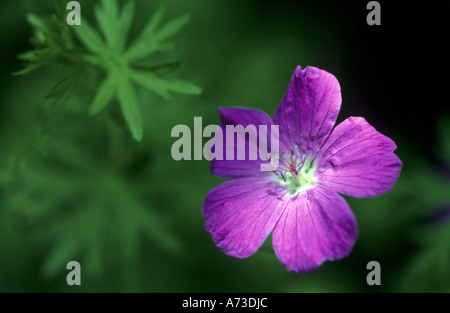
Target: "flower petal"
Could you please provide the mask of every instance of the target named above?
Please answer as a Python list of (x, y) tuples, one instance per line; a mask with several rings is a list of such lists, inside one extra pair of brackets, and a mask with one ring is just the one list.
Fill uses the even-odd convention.
[(206, 217), (205, 228), (210, 233), (215, 244), (225, 253), (231, 256), (239, 258), (244, 258), (249, 256), (258, 250), (273, 229), (286, 205), (286, 201), (282, 199), (286, 190), (281, 189), (277, 184), (267, 179), (263, 180), (259, 178), (241, 178), (236, 180), (225, 182), (211, 190), (206, 197), (202, 206), (202, 214)]
[(289, 204), (275, 227), (273, 234), (273, 245), (276, 255), (287, 269), (296, 273), (304, 273), (313, 271), (326, 260), (336, 260), (347, 256), (350, 252), (358, 235), (358, 230), (356, 220), (350, 208), (344, 199), (335, 192), (319, 186), (306, 191)]
[(399, 175), (402, 164), (400, 160), (393, 152), (396, 148), (395, 143), (389, 138), (381, 134), (361, 117), (350, 117), (344, 121), (335, 128), (319, 153), (318, 176), (321, 183), (338, 192), (344, 194), (357, 197), (368, 197), (380, 195), (391, 190)]
[[(262, 172), (260, 166), (263, 161), (260, 157), (258, 149), (259, 133), (259, 125), (267, 125), (267, 132), (270, 137), (270, 127), (273, 123), (270, 117), (264, 112), (259, 110), (253, 109), (234, 107), (229, 108), (220, 108), (221, 122), (221, 127), (223, 135), (223, 155), (222, 160), (213, 159), (211, 162), (211, 169), (213, 174), (220, 177), (229, 178), (235, 178), (255, 176), (265, 176), (271, 174), (270, 172)], [(249, 134), (243, 138), (237, 135), (234, 141), (234, 147), (230, 147), (226, 145), (226, 138), (234, 135), (234, 133), (226, 130), (226, 125), (241, 125), (245, 128), (251, 124), (255, 127), (248, 128)], [(245, 160), (238, 160), (238, 140), (245, 141)], [(227, 147), (233, 152), (234, 160), (227, 159), (226, 154)], [(250, 158), (250, 151), (256, 155), (256, 160)], [(269, 147), (270, 147), (270, 140), (266, 140)], [(255, 140), (249, 140), (252, 136)]]
[(340, 109), (341, 103), (341, 93), (339, 84), (337, 80), (332, 74), (314, 67), (306, 67), (303, 71), (299, 65), (291, 79), (290, 84), (286, 93), (275, 113), (274, 118), (274, 124), (280, 126), (280, 134), (284, 137), (279, 140), (288, 148), (297, 145), (304, 154), (308, 154), (321, 144), (331, 131), (334, 125)]

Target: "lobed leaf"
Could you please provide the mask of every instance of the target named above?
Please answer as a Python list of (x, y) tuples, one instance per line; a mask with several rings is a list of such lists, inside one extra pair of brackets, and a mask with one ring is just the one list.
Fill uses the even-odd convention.
[(121, 36), (121, 32), (118, 27), (117, 22), (119, 18), (118, 11), (118, 7), (117, 0), (102, 0), (101, 6), (96, 6), (94, 10), (95, 14), (98, 24), (108, 43), (110, 47), (116, 48), (119, 41), (119, 37)]
[(131, 79), (137, 84), (138, 84), (145, 88), (150, 90), (159, 95), (165, 99), (168, 100), (172, 99), (166, 84), (165, 81), (156, 75), (150, 72), (146, 72), (137, 70), (132, 70), (130, 74)]
[(175, 92), (179, 93), (196, 95), (201, 94), (202, 90), (201, 88), (180, 78), (169, 78), (165, 80), (167, 84), (169, 89)]
[(120, 31), (122, 34), (118, 41), (118, 47), (119, 51), (123, 51), (125, 47), (129, 31), (133, 20), (135, 5), (135, 3), (130, 1), (126, 3), (122, 11), (122, 14), (120, 20)]
[(173, 92), (187, 94), (192, 94), (196, 95), (201, 93), (201, 89), (193, 84), (179, 78), (163, 78), (159, 77), (153, 73), (149, 72), (145, 72), (140, 70), (131, 70), (131, 77), (134, 82), (154, 92), (159, 95), (165, 99), (169, 100), (172, 98), (170, 92)]
[(36, 30), (42, 33), (48, 32), (49, 30), (44, 19), (32, 13), (29, 13), (27, 16), (27, 20), (30, 24), (36, 28)]
[(181, 30), (181, 28), (185, 26), (190, 19), (190, 15), (186, 14), (173, 20), (167, 23), (161, 28), (157, 34), (157, 39), (162, 40), (169, 38), (173, 36)]
[(131, 62), (130, 65), (132, 69), (147, 71), (152, 72), (158, 75), (162, 76), (170, 73), (177, 69), (181, 64), (181, 62), (179, 61), (172, 61), (174, 62), (169, 62), (154, 64), (150, 64), (135, 62)]
[(95, 115), (102, 111), (108, 104), (111, 100), (115, 94), (118, 79), (117, 79), (117, 73), (112, 70), (102, 82), (90, 107), (89, 112), (90, 115)]
[(157, 29), (161, 23), (164, 15), (164, 8), (160, 7), (155, 13), (150, 20), (141, 33), (134, 42), (128, 49), (125, 54), (126, 58), (129, 60), (137, 60), (157, 51), (169, 49), (173, 47), (173, 45), (164, 45), (158, 41), (157, 33)]
[(91, 27), (87, 21), (83, 20), (83, 24), (82, 27), (74, 27), (74, 31), (77, 36), (85, 45), (88, 49), (95, 53), (99, 53), (99, 54), (103, 53), (106, 48), (103, 41), (98, 33)]
[(143, 136), (142, 121), (140, 114), (140, 110), (138, 100), (133, 86), (129, 80), (122, 79), (118, 85), (118, 97), (125, 121), (126, 121), (134, 139), (141, 142)]
[(45, 97), (45, 99), (51, 99), (59, 97), (65, 94), (73, 85), (77, 77), (77, 75), (73, 73), (60, 80), (56, 85), (55, 85)]

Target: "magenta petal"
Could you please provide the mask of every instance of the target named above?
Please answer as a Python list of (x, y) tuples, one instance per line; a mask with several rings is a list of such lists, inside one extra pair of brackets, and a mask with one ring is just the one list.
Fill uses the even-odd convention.
[(290, 202), (275, 227), (273, 234), (273, 245), (276, 255), (287, 269), (296, 273), (304, 273), (313, 271), (326, 260), (336, 260), (347, 256), (350, 252), (358, 235), (358, 230), (355, 218), (350, 208), (344, 199), (336, 193), (321, 187), (317, 187), (299, 195), (295, 200)]
[(399, 175), (402, 164), (400, 160), (393, 152), (396, 148), (395, 143), (389, 138), (381, 134), (361, 117), (350, 117), (336, 127), (324, 145), (319, 155), (318, 175), (320, 183), (340, 193), (357, 197), (364, 197), (377, 196), (391, 190)]
[(339, 84), (337, 80), (332, 74), (314, 67), (307, 67), (303, 70), (298, 66), (292, 78), (287, 91), (276, 111), (274, 117), (274, 124), (279, 125), (282, 137), (279, 142), (283, 142), (285, 147), (294, 147), (296, 144), (301, 150), (305, 154), (313, 150), (321, 144), (324, 139), (331, 131), (334, 125), (340, 109), (341, 103), (341, 93)]
[(250, 125), (252, 124), (257, 126), (260, 125), (269, 125), (273, 124), (272, 120), (269, 115), (262, 111), (257, 109), (253, 109), (240, 107), (231, 107), (227, 108), (218, 108), (221, 116), (221, 123), (225, 125), (235, 125), (240, 124), (244, 126)]
[(272, 230), (280, 217), (285, 206), (285, 202), (282, 198), (284, 192), (273, 182), (256, 178), (242, 178), (236, 180), (225, 182), (211, 190), (206, 197), (203, 203), (202, 212), (206, 219), (205, 226), (206, 230), (211, 233), (212, 238), (217, 247), (227, 254), (234, 257), (240, 258), (244, 258), (249, 256), (258, 250)]
[[(220, 128), (222, 128), (223, 136), (223, 160), (217, 160), (215, 159), (211, 161), (211, 169), (213, 174), (220, 177), (229, 178), (234, 178), (256, 176), (263, 176), (270, 175), (270, 172), (262, 172), (260, 166), (263, 161), (260, 158), (257, 141), (249, 141), (249, 135), (245, 139), (245, 148), (246, 146), (245, 160), (237, 160), (237, 140), (235, 140), (234, 149), (234, 160), (226, 160), (226, 138), (228, 134), (225, 127), (227, 125), (241, 125), (244, 127), (251, 125), (255, 125), (256, 133), (252, 132), (256, 138), (259, 138), (259, 125), (268, 125), (267, 131), (270, 137), (270, 125), (274, 125), (271, 119), (265, 112), (259, 110), (253, 109), (234, 107), (229, 108), (220, 108), (221, 122)], [(249, 157), (249, 152), (250, 150), (256, 153), (257, 159), (252, 161)]]

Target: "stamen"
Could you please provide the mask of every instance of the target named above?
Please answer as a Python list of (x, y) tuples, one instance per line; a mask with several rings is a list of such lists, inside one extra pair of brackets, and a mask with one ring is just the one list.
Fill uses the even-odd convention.
[(284, 181), (285, 183), (286, 181), (286, 176), (284, 172), (283, 171), (279, 171)]
[(296, 169), (292, 163), (289, 164), (289, 165), (293, 172), (294, 171), (295, 173)]
[(290, 164), (291, 163), (288, 159), (286, 155), (286, 154), (283, 153), (284, 161), (287, 163), (285, 164)]
[(296, 144), (295, 147), (294, 146), (297, 156), (300, 158), (302, 158), (302, 155), (300, 150), (298, 146)]

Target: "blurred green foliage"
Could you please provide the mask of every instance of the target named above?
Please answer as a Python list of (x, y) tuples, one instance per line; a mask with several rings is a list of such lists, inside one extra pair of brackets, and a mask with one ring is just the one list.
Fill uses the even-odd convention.
[[(44, 18), (31, 14), (27, 16), (30, 24), (34, 27), (35, 35), (31, 41), (36, 49), (19, 55), (20, 59), (26, 61), (25, 68), (15, 74), (25, 74), (43, 65), (51, 63), (59, 63), (67, 66), (71, 73), (56, 84), (46, 97), (67, 100), (66, 96), (71, 92), (78, 92), (74, 88), (80, 79), (85, 79), (87, 70), (99, 70), (104, 77), (99, 85), (98, 90), (89, 109), (91, 115), (99, 114), (113, 99), (116, 93), (125, 121), (128, 125), (134, 138), (138, 141), (142, 141), (143, 131), (141, 113), (133, 82), (153, 91), (166, 99), (171, 99), (170, 91), (187, 94), (200, 94), (200, 88), (179, 78), (161, 76), (168, 74), (180, 62), (156, 63), (150, 63), (140, 62), (153, 54), (173, 49), (175, 44), (165, 41), (174, 35), (188, 22), (189, 16), (185, 15), (173, 20), (162, 26), (163, 9), (159, 9), (149, 21), (142, 32), (126, 50), (128, 33), (134, 16), (134, 2), (127, 2), (121, 12), (117, 0), (105, 0), (94, 9), (97, 22), (103, 37), (84, 19), (81, 27), (70, 27), (66, 22), (65, 1), (59, 0), (56, 6), (56, 13), (50, 17)], [(85, 48), (78, 47), (72, 39), (72, 30), (83, 44)]]
[[(237, 105), (258, 108), (270, 113), (274, 111), (286, 89), (295, 65), (315, 65), (336, 74), (341, 83), (344, 97), (340, 120), (351, 114), (358, 104), (351, 101), (352, 86), (341, 73), (341, 68), (348, 63), (340, 27), (330, 16), (313, 19), (304, 12), (271, 11), (270, 16), (258, 10), (258, 1), (185, 1), (163, 1), (169, 21), (153, 34), (155, 19), (161, 21), (161, 1), (143, 1), (120, 2), (120, 7), (109, 7), (113, 2), (81, 1), (83, 26), (72, 36), (66, 24), (41, 18), (54, 14), (53, 1), (8, 1), (2, 3), (2, 13), (9, 4), (9, 16), (2, 19), (0, 31), (6, 49), (0, 112), (0, 291), (35, 291), (254, 292), (450, 291), (448, 262), (449, 258), (450, 221), (431, 222), (428, 218), (435, 210), (450, 204), (449, 176), (414, 151), (413, 141), (392, 134), (399, 147), (397, 151), (404, 164), (400, 179), (391, 193), (372, 199), (347, 198), (359, 222), (360, 234), (351, 256), (338, 262), (328, 262), (311, 274), (297, 275), (285, 270), (273, 253), (270, 238), (256, 254), (245, 260), (229, 258), (215, 247), (203, 226), (201, 204), (208, 191), (223, 180), (210, 175), (208, 161), (174, 161), (170, 155), (172, 127), (178, 124), (193, 126), (193, 116), (202, 116), (204, 125), (219, 123), (217, 107)], [(81, 68), (55, 60), (55, 51), (36, 60), (27, 55), (32, 67), (45, 61), (46, 66), (22, 76), (10, 76), (22, 68), (15, 55), (37, 47), (26, 43), (33, 30), (27, 22), (27, 16), (35, 29), (60, 26), (49, 32), (61, 37), (53, 40), (58, 50), (69, 48), (67, 60), (72, 58), (72, 46), (90, 50)], [(113, 65), (99, 63), (102, 57), (83, 32), (89, 31), (105, 49), (130, 52), (136, 59), (149, 55), (145, 62), (133, 65), (135, 70), (148, 76), (122, 88), (109, 82)], [(450, 168), (449, 118), (442, 120), (436, 155)], [(72, 260), (80, 261), (82, 271), (82, 287), (67, 287), (65, 265)], [(372, 260), (380, 261), (382, 271), (382, 286), (369, 288), (366, 283), (366, 263)], [(185, 13), (192, 17), (181, 34), (171, 37), (177, 49), (165, 50), (159, 41), (145, 47), (142, 42), (175, 34), (187, 19)], [(132, 140), (126, 125), (136, 123), (133, 114), (142, 119), (142, 141)], [(202, 87), (203, 92), (200, 96), (173, 95), (169, 100), (169, 92), (198, 93), (198, 88), (173, 77), (174, 73)], [(80, 68), (84, 70), (73, 88), (61, 88), (70, 73)], [(122, 104), (132, 98), (140, 113), (127, 113)], [(141, 139), (139, 126), (130, 125), (135, 139)], [(105, 104), (115, 101), (111, 91), (117, 91), (121, 106)], [(136, 48), (123, 50), (127, 42)], [(34, 38), (43, 44), (39, 31)], [(131, 22), (132, 5), (137, 8)], [(147, 73), (163, 78), (157, 80)]]

